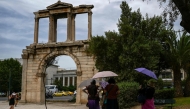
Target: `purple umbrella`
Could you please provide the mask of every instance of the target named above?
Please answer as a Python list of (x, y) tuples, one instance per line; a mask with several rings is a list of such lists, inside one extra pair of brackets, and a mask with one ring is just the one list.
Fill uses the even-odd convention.
[(136, 68), (135, 70), (146, 75), (155, 79), (157, 79), (157, 78), (155, 74), (155, 73), (145, 68)]

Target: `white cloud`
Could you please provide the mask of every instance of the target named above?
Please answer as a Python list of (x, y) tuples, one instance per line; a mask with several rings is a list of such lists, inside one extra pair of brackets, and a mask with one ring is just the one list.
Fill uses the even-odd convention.
[(7, 32), (1, 33), (0, 37), (5, 39), (12, 40), (17, 40), (15, 41), (22, 40), (31, 40), (29, 41), (33, 40), (33, 37), (27, 37), (27, 34), (32, 34), (30, 32), (26, 33), (20, 33), (22, 32), (14, 33), (10, 31), (5, 31)]
[(18, 46), (14, 44), (0, 44), (0, 49), (20, 49), (20, 46)]

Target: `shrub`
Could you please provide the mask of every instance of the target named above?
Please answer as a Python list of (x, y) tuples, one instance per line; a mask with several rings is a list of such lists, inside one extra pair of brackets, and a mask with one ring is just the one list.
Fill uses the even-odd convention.
[(69, 88), (67, 86), (63, 86), (62, 90), (65, 91), (69, 91)]
[(155, 92), (154, 98), (157, 99), (169, 99), (174, 98), (174, 90), (172, 87), (171, 89), (167, 89), (157, 90)]
[(137, 82), (120, 82), (122, 83), (118, 83), (118, 88), (119, 86), (120, 93), (118, 97), (118, 100), (120, 108), (123, 109), (129, 108), (133, 106), (137, 105), (137, 97), (139, 85)]
[(72, 86), (72, 85), (68, 87), (68, 90), (72, 92), (74, 92), (76, 90), (76, 86)]
[(162, 89), (164, 87), (164, 83), (162, 79), (160, 77), (157, 81), (156, 85), (156, 89)]

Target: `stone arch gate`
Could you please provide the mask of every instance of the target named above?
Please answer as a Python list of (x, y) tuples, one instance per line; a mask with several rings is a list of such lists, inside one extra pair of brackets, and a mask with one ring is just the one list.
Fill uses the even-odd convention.
[[(91, 38), (91, 22), (92, 16), (91, 18), (92, 13), (91, 10), (93, 7), (93, 5), (81, 5), (74, 7), (70, 4), (59, 1), (58, 2), (51, 5), (46, 8), (48, 9), (42, 10), (37, 11), (39, 12), (34, 12), (35, 16), (34, 40), (34, 43), (27, 46), (26, 47), (23, 51), (22, 57), (23, 61), (22, 82), (22, 90), (21, 101), (23, 102), (44, 103), (45, 101), (45, 93), (44, 82), (43, 82), (46, 75), (44, 73), (48, 63), (55, 59), (55, 57), (62, 55), (67, 55), (71, 57), (74, 61), (76, 64), (77, 70), (76, 75), (77, 73), (77, 86), (84, 80), (85, 80), (92, 77), (97, 71), (95, 68), (95, 61), (93, 57), (87, 54), (86, 50), (88, 46), (89, 41)], [(76, 14), (80, 14), (82, 13), (88, 13), (88, 38), (87, 40), (75, 41), (75, 20)], [(46, 18), (44, 17), (49, 17), (49, 35), (48, 42), (46, 43), (38, 43), (38, 37), (39, 19), (42, 18)], [(67, 38), (66, 42), (57, 42), (57, 19), (59, 19), (60, 18), (67, 18), (67, 32)], [(82, 92), (80, 88), (77, 88), (77, 92), (76, 103), (85, 103), (87, 100), (87, 95), (83, 93)]]

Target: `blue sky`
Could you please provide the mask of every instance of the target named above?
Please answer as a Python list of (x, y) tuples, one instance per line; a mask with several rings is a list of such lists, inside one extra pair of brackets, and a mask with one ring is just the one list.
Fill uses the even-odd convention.
[[(34, 29), (34, 16), (33, 12), (44, 9), (48, 6), (52, 4), (57, 2), (59, 0), (0, 0), (0, 59), (11, 58), (21, 58), (22, 51), (27, 46), (33, 43)], [(73, 4), (73, 6), (77, 6), (83, 4), (94, 5), (92, 18), (92, 36), (100, 35), (104, 35), (104, 31), (113, 30), (118, 31), (117, 27), (117, 23), (121, 13), (120, 6), (122, 0), (63, 0), (60, 1)], [(141, 0), (126, 0), (131, 8), (136, 11), (139, 7), (144, 16), (147, 12), (149, 16), (158, 15), (162, 12), (162, 8), (159, 8), (159, 4), (154, 0), (146, 2), (142, 2)], [(76, 40), (87, 40), (87, 33), (88, 25), (87, 27), (88, 15), (86, 14), (76, 15)], [(46, 43), (48, 39), (48, 19), (46, 18), (44, 19), (40, 19), (39, 30), (39, 43)], [(58, 65), (63, 68), (70, 69), (76, 68), (74, 61), (68, 56), (58, 56)], [(66, 19), (59, 19), (58, 22), (58, 42), (65, 41), (66, 39)], [(180, 22), (176, 22), (175, 28), (177, 29), (180, 28), (179, 23)]]

